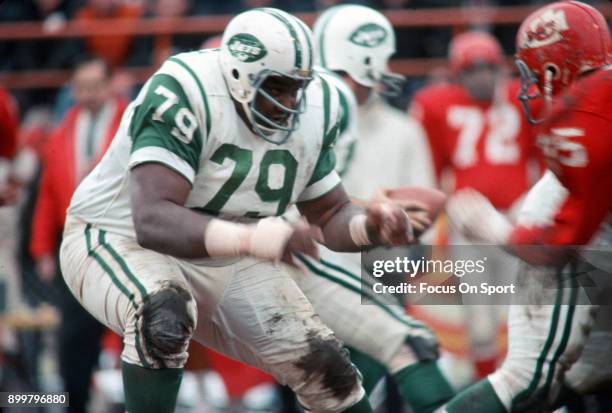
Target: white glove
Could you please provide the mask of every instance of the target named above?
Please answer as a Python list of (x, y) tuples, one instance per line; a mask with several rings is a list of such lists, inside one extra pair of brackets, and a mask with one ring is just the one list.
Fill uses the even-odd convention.
[(502, 245), (507, 244), (512, 228), (510, 222), (499, 212), (495, 209), (488, 199), (478, 192), (472, 189), (463, 189), (454, 194), (447, 203), (446, 210), (451, 224), (464, 236), (471, 241), (489, 244)]

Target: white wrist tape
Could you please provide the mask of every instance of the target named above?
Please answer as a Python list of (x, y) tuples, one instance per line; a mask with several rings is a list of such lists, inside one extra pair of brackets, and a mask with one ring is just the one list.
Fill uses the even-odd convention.
[(261, 219), (254, 227), (250, 240), (247, 253), (250, 255), (264, 259), (279, 261), (282, 257), (286, 245), (294, 231), (292, 226), (281, 218), (277, 217)]
[(368, 236), (366, 224), (367, 217), (364, 213), (352, 216), (349, 222), (349, 233), (352, 240), (357, 246), (364, 246), (371, 245), (372, 243)]
[(214, 219), (209, 222), (204, 233), (204, 240), (206, 249), (210, 257), (220, 257), (249, 255), (263, 259), (277, 261), (281, 259), (286, 244), (293, 232), (293, 227), (280, 218), (264, 218), (256, 224), (249, 225), (229, 222), (221, 219)]

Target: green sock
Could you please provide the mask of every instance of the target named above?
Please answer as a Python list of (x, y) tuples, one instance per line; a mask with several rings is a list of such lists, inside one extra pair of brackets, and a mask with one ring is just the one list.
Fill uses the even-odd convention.
[(178, 392), (182, 377), (183, 369), (179, 368), (173, 369), (148, 369), (135, 365), (122, 362), (122, 366), (123, 386), (124, 386), (126, 411), (130, 413), (173, 413), (175, 409)]
[(356, 366), (363, 376), (363, 381), (362, 385), (365, 390), (367, 395), (369, 396), (378, 382), (383, 378), (386, 373), (386, 367), (371, 357), (351, 347), (348, 347), (352, 363)]
[(359, 402), (352, 406), (342, 411), (342, 413), (373, 413), (373, 410), (369, 402), (367, 395), (364, 395), (364, 396)]
[(454, 391), (439, 369), (435, 361), (425, 361), (407, 367), (396, 373), (392, 376), (398, 387), (401, 395), (405, 402), (409, 404), (414, 413), (431, 413), (437, 409), (453, 397)]
[(488, 379), (484, 379), (460, 392), (446, 407), (447, 413), (460, 413), (464, 412), (483, 413), (507, 413), (506, 409), (497, 395)]

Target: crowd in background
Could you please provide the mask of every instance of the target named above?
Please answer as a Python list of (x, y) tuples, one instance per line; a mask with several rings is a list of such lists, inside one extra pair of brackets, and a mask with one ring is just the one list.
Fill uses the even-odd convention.
[[(291, 12), (305, 12), (320, 11), (335, 4), (346, 2), (341, 0), (18, 0), (7, 0), (0, 8), (0, 23), (40, 21), (45, 31), (53, 32), (69, 21), (89, 22), (94, 20), (112, 18), (134, 20), (159, 17), (204, 16), (226, 14), (231, 15), (252, 7), (275, 7)], [(115, 72), (122, 67), (149, 67), (160, 63), (166, 56), (183, 51), (198, 49), (206, 38), (198, 35), (174, 35), (169, 46), (163, 50), (154, 47), (154, 40), (148, 36), (113, 35), (109, 34), (84, 38), (17, 41), (0, 41), (0, 72), (48, 69), (71, 69), (86, 56), (101, 57)], [(430, 28), (403, 28), (397, 30), (397, 57), (424, 58), (445, 56), (452, 33), (451, 29), (443, 27)], [(363, 4), (380, 10), (409, 9), (462, 6), (499, 6), (543, 3), (543, 0), (357, 0), (350, 3)], [(16, 96), (24, 115), (30, 108), (40, 105), (54, 105), (56, 97), (55, 90), (37, 89), (26, 91), (18, 91)], [(516, 25), (503, 25), (490, 28), (500, 40), (507, 55), (513, 53)], [(111, 86), (116, 84), (120, 88), (126, 86), (125, 78), (117, 75)], [(398, 103), (406, 105), (406, 98)]]
[[(11, 22), (37, 21), (42, 23), (44, 30), (53, 31), (72, 20), (86, 23), (97, 19), (116, 18), (136, 20), (159, 16), (164, 17), (199, 16), (237, 13), (248, 8), (270, 6), (293, 12), (319, 11), (344, 1), (337, 0), (91, 0), (7, 0), (0, 6), (0, 23)], [(112, 68), (127, 67), (145, 67), (161, 60), (153, 54), (153, 43), (151, 37), (122, 35), (91, 36), (85, 39), (62, 39), (0, 42), (0, 71), (15, 71), (37, 69), (72, 69), (84, 54), (102, 57)], [(443, 57), (452, 33), (448, 28), (398, 29), (398, 57)], [(359, 3), (383, 10), (456, 6), (511, 5), (537, 3), (541, 0), (359, 0), (351, 3)], [(51, 104), (55, 95), (50, 90), (38, 90), (33, 92), (21, 93), (17, 96), (21, 106), (27, 108), (41, 104)], [(171, 50), (163, 51), (167, 54), (198, 48), (205, 39), (196, 35), (175, 35), (172, 40)], [(511, 53), (513, 49), (513, 37), (516, 27), (502, 26), (494, 28), (506, 52)]]

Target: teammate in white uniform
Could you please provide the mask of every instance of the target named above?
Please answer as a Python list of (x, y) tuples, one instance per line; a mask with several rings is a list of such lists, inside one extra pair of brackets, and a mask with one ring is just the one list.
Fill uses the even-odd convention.
[(419, 124), (386, 102), (385, 95), (399, 94), (403, 81), (402, 77), (389, 72), (387, 63), (396, 50), (394, 28), (381, 13), (367, 7), (354, 5), (341, 5), (330, 8), (318, 18), (313, 29), (317, 48), (318, 64), (341, 75), (344, 82), (349, 86), (358, 104), (357, 117), (353, 121), (357, 132), (349, 163), (343, 176), (343, 182), (352, 196), (368, 200), (382, 187), (391, 188), (407, 185), (434, 187), (434, 172), (426, 138)]
[[(388, 78), (387, 61), (396, 49), (392, 26), (382, 14), (369, 8), (360, 6), (340, 6), (331, 8), (318, 19), (315, 25), (315, 41), (320, 48), (317, 55), (330, 55), (333, 59), (318, 59), (328, 69), (341, 73), (328, 72), (322, 76), (337, 87), (344, 116), (341, 121), (341, 131), (336, 148), (338, 160), (349, 160), (338, 165), (337, 170), (352, 178), (349, 194), (368, 201), (379, 188), (413, 184), (417, 182), (413, 173), (419, 177), (423, 175), (405, 167), (405, 154), (411, 150), (410, 125), (403, 114), (387, 106), (378, 95), (377, 90), (383, 78)], [(392, 374), (405, 400), (414, 412), (431, 412), (452, 396), (452, 390), (437, 368), (437, 343), (432, 332), (421, 323), (407, 316), (401, 307), (385, 305), (384, 300), (367, 289), (367, 280), (362, 280), (359, 254), (344, 254), (321, 248), (321, 261), (303, 260), (310, 274), (296, 280), (325, 323), (350, 347), (352, 357), (363, 374), (366, 391), (370, 391), (384, 373)], [(356, 111), (357, 100), (349, 83), (364, 81), (369, 97)], [(372, 300), (373, 305), (362, 305), (362, 295)], [(366, 39), (367, 34), (373, 36), (370, 41)], [(432, 182), (425, 179), (426, 186)]]
[[(72, 293), (94, 316), (125, 338), (122, 363), (127, 410), (131, 413), (172, 413), (190, 338), (227, 355), (263, 369), (294, 390), (305, 409), (316, 412), (372, 412), (358, 374), (332, 331), (321, 321), (294, 281), (293, 254), (317, 257), (316, 240), (335, 250), (354, 251), (368, 245), (398, 245), (412, 242), (410, 222), (403, 210), (390, 205), (376, 205), (366, 210), (351, 203), (334, 168), (333, 144), (338, 131), (339, 101), (334, 88), (312, 72), (313, 51), (310, 31), (301, 21), (282, 11), (265, 7), (237, 15), (226, 27), (221, 48), (181, 54), (168, 59), (146, 84), (126, 112), (117, 135), (104, 158), (78, 188), (70, 205), (61, 252), (62, 272)], [(308, 221), (291, 225), (277, 217), (294, 203)]]

